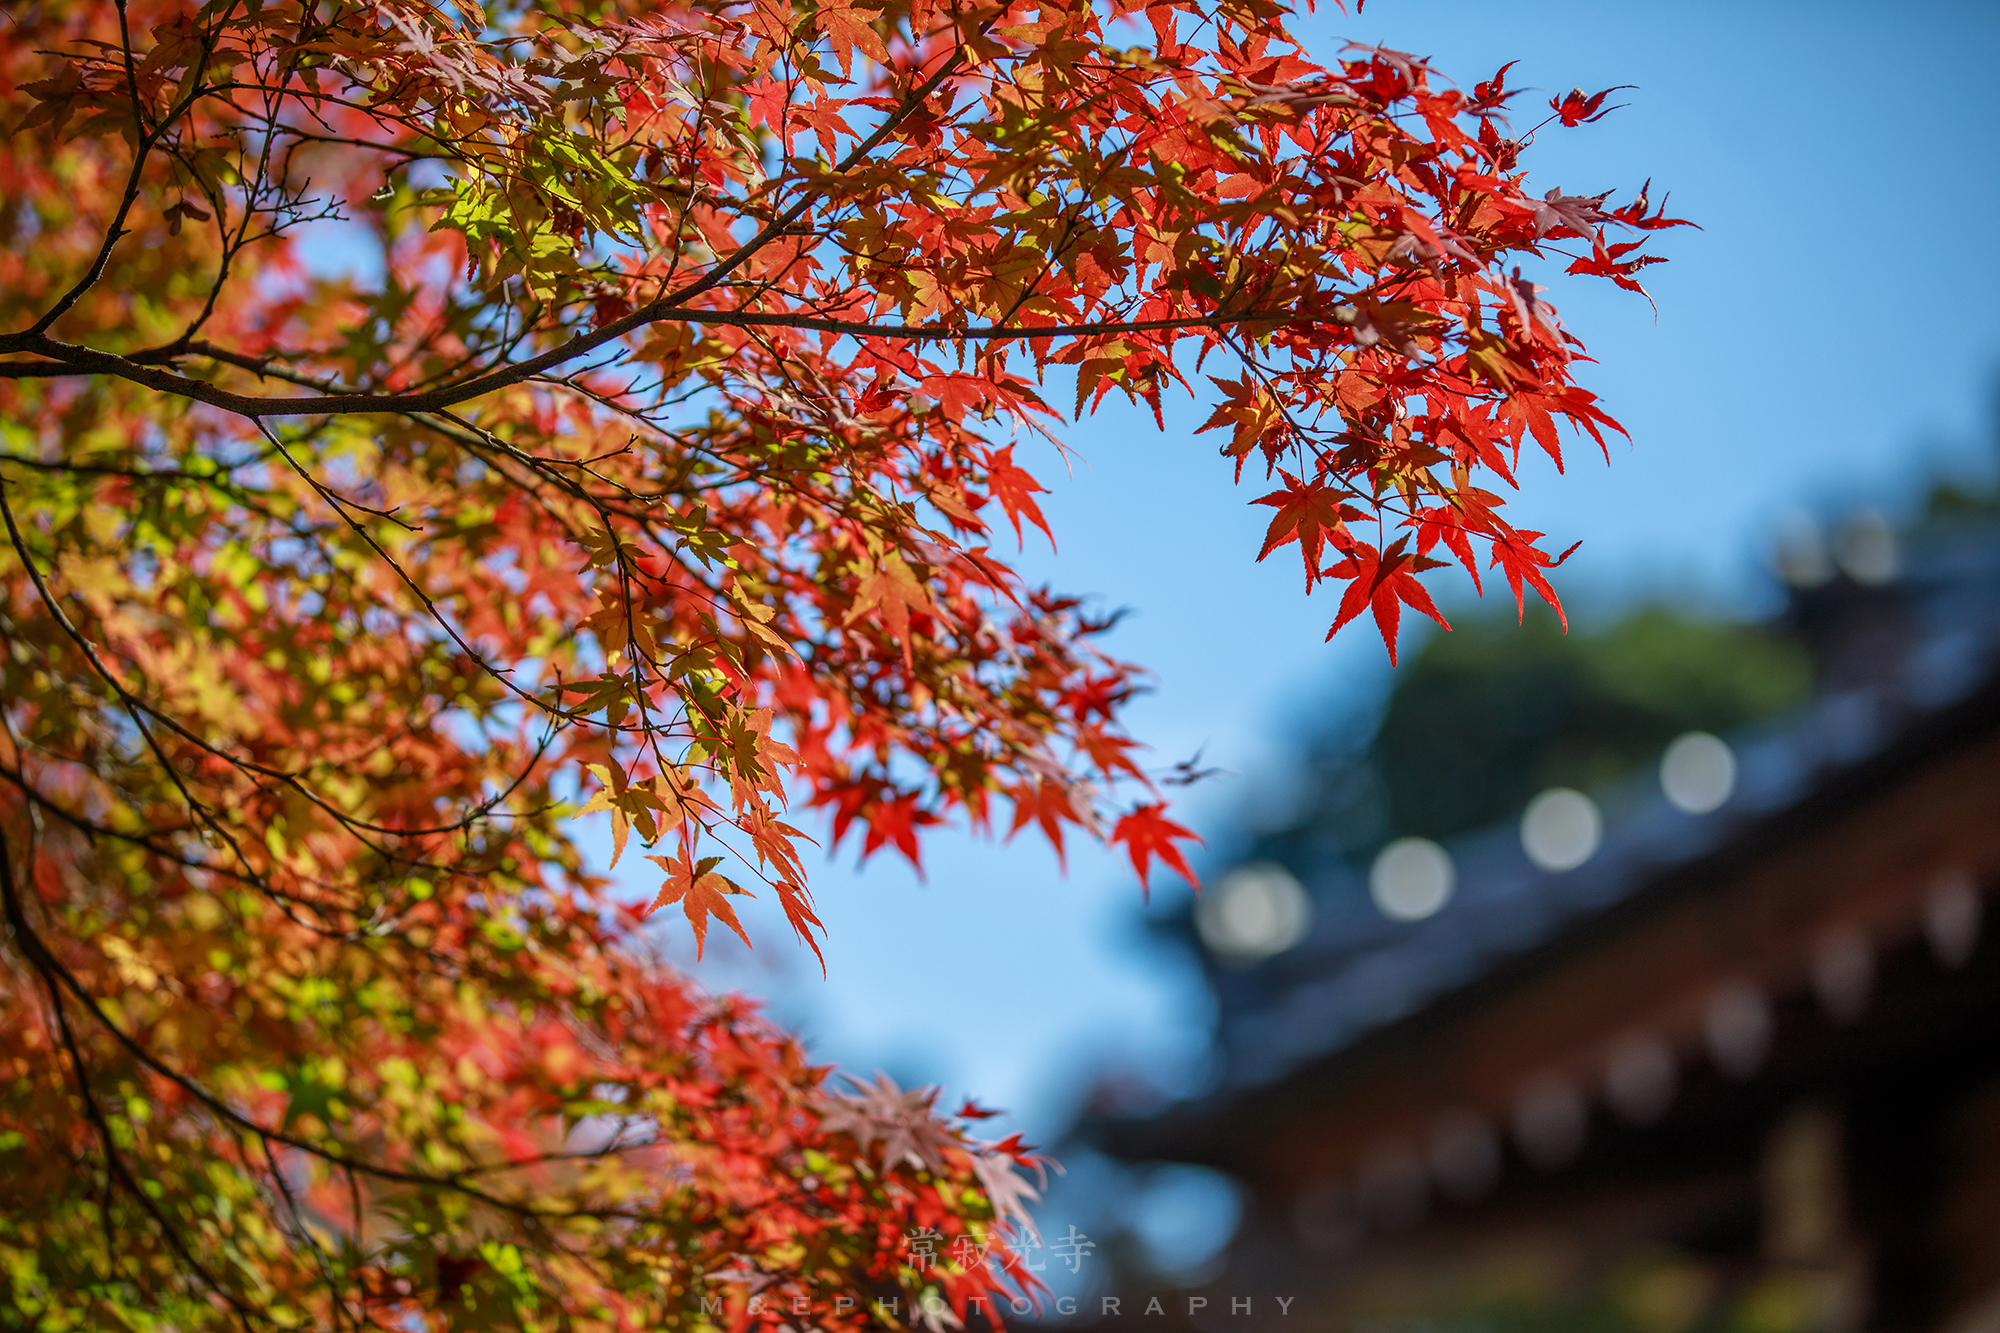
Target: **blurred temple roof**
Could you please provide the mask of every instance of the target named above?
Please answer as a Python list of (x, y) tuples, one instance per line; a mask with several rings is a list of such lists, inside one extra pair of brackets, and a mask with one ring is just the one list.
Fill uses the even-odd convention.
[[(1820, 686), (1806, 706), (1728, 738), (1737, 776), (1727, 803), (1707, 814), (1687, 814), (1670, 802), (1650, 768), (1595, 796), (1603, 817), (1602, 843), (1584, 865), (1565, 871), (1540, 870), (1529, 860), (1514, 820), (1445, 841), (1456, 871), (1456, 889), (1444, 909), (1416, 923), (1391, 920), (1371, 901), (1361, 873), (1340, 862), (1313, 867), (1300, 877), (1314, 908), (1310, 929), (1294, 947), (1247, 967), (1206, 958), (1219, 1001), (1220, 1085), (1160, 1116), (1099, 1122), (1093, 1136), (1122, 1157), (1191, 1148), (1204, 1122), (1227, 1116), (1242, 1097), (1310, 1064), (1322, 1063), (1441, 1004), (1473, 1004), (1547, 951), (1572, 949), (1605, 914), (1704, 877), (1717, 865), (1837, 816), (1844, 803), (1947, 748), (1986, 734), (2000, 719), (2000, 527), (1974, 520), (1935, 523), (1904, 534), (1869, 533), (1873, 520), (1861, 521), (1866, 538), (1895, 544), (1859, 566), (1864, 579), (1789, 551), (1788, 572), (1795, 578), (1787, 618), (1812, 645)], [(1170, 927), (1193, 937), (1191, 915)]]
[(1269, 946), (1228, 954), (1229, 934), (1185, 916), (1171, 927), (1199, 943), (1217, 999), (1218, 1075), (1198, 1096), (1145, 1110), (1098, 1105), (1079, 1136), (1126, 1161), (1194, 1163), (1226, 1171), (1243, 1187), (1243, 1222), (1204, 1291), (1299, 1293), (1302, 1313), (1323, 1326), (1447, 1324), (1533, 1271), (1567, 1299), (1669, 1256), (1707, 1293), (1668, 1331), (1740, 1324), (1783, 1282), (1796, 1333), (1904, 1329), (1991, 1333), (2000, 1317), (2000, 944), (1981, 922), (2000, 875), (2000, 520), (1980, 512), (1938, 516), (1900, 535), (1873, 519), (1851, 522), (1832, 552), (1795, 536), (1780, 562), (1790, 588), (1786, 625), (1810, 647), (1816, 683), (1807, 703), (1726, 737), (1736, 776), (1719, 807), (1669, 800), (1657, 769), (1594, 791), (1602, 838), (1568, 869), (1537, 868), (1514, 821), (1444, 840), (1457, 888), (1419, 921), (1395, 921), (1341, 855), (1291, 871), (1239, 870), (1213, 884), (1204, 905), (1249, 885), (1286, 885), (1304, 908), (1247, 914)]

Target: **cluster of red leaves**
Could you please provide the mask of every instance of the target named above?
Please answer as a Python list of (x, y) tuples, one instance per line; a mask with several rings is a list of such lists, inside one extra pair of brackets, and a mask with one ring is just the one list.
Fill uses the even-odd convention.
[[(601, 8), (547, 0), (485, 14), (470, 4), (55, 0), (0, 29), (0, 437), (0, 616), (0, 804), (10, 915), (0, 1142), (39, 1156), (38, 1205), (0, 1227), (15, 1282), (85, 1282), (106, 1301), (196, 1313), (283, 1306), (307, 1324), (399, 1320), (431, 1298), (549, 1327), (667, 1318), (729, 1254), (817, 1289), (931, 1281), (887, 1258), (904, 1223), (966, 1228), (1010, 1190), (971, 1143), (900, 1166), (813, 1126), (820, 1076), (766, 1030), (712, 1017), (644, 956), (642, 938), (584, 871), (565, 822), (577, 808), (607, 814), (618, 856), (636, 831), (698, 942), (761, 883), (808, 943), (818, 931), (792, 801), (918, 861), (923, 830), (948, 821), (1102, 838), (1192, 878), (1182, 843), (1119, 720), (1137, 672), (1095, 646), (1109, 622), (1020, 578), (991, 540), (1049, 531), (1023, 446), (1052, 437), (1051, 377), (1087, 412), (1114, 390), (1151, 405), (1214, 368), (1223, 456), (1281, 482), (1261, 559), (1296, 543), (1307, 583), (1342, 591), (1335, 627), (1371, 610), (1393, 655), (1400, 607), (1437, 614), (1418, 576), (1450, 559), (1554, 600), (1540, 534), (1511, 527), (1486, 475), (1511, 483), (1527, 439), (1560, 460), (1563, 427), (1602, 443), (1615, 424), (1570, 377), (1581, 352), (1520, 266), (1549, 256), (1636, 289), (1638, 234), (1675, 224), (1647, 202), (1527, 191), (1502, 74), (1465, 95), (1388, 49), (1311, 63), (1272, 2), (721, 0)], [(954, 1303), (1000, 1279), (979, 1265), (945, 1284)], [(1564, 125), (1601, 116), (1603, 96), (1554, 101)], [(757, 1191), (811, 1178), (793, 1212)]]

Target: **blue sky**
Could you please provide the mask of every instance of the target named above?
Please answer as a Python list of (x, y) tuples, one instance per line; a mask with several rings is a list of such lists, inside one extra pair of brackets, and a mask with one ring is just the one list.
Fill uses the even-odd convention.
[[(1566, 478), (1541, 460), (1525, 468), (1515, 521), (1583, 545), (1556, 580), (1575, 617), (1605, 617), (1631, 597), (1667, 595), (1752, 612), (1771, 597), (1763, 569), (1772, 528), (1787, 512), (1908, 507), (1932, 474), (1975, 472), (1990, 465), (1989, 405), (2000, 361), (2000, 139), (1991, 94), (2000, 57), (2000, 10), (1977, 4), (1637, 4), (1376, 0), (1360, 15), (1323, 11), (1296, 26), (1323, 59), (1349, 37), (1432, 57), (1438, 69), (1467, 85), (1518, 58), (1511, 82), (1545, 91), (1523, 102), (1522, 129), (1551, 93), (1633, 83), (1625, 109), (1594, 126), (1545, 133), (1525, 160), (1537, 189), (1630, 194), (1648, 177), (1705, 230), (1669, 232), (1657, 245), (1674, 260), (1645, 274), (1659, 308), (1590, 281), (1533, 273), (1601, 363), (1583, 375), (1635, 437), (1605, 462), (1578, 449)], [(881, 1068), (1008, 1108), (1030, 1135), (1054, 1135), (1091, 1079), (1121, 1069), (1170, 1087), (1199, 1076), (1206, 1002), (1187, 965), (1146, 943), (1138, 887), (1110, 856), (1074, 848), (1066, 877), (1039, 843), (997, 845), (948, 834), (930, 841), (923, 884), (900, 861), (881, 856), (857, 873), (851, 846), (815, 873), (830, 975), (824, 980), (772, 911), (750, 911), (754, 953), (715, 932), (706, 962), (673, 945), (704, 984), (758, 993), (825, 1058), (862, 1074)], [(1293, 734), (1376, 696), (1387, 677), (1380, 643), (1364, 624), (1322, 644), (1333, 603), (1301, 596), (1296, 562), (1253, 564), (1264, 521), (1207, 440), (1189, 434), (1207, 411), (1184, 403), (1158, 432), (1148, 415), (1112, 406), (1065, 434), (1086, 462), (1068, 476), (1052, 452), (1034, 460), (1061, 552), (1031, 546), (1025, 562), (1037, 577), (1133, 610), (1109, 646), (1157, 672), (1157, 688), (1129, 716), (1160, 764), (1204, 752), (1235, 775), (1190, 792), (1178, 808), (1203, 832), (1225, 832), (1235, 811), (1282, 800)], [(1439, 580), (1440, 600), (1462, 604), (1460, 589)]]

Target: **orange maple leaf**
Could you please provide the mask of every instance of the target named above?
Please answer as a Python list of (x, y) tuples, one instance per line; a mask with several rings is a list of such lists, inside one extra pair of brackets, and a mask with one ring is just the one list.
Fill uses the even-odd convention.
[(664, 906), (680, 903), (696, 938), (698, 961), (704, 952), (708, 917), (712, 914), (733, 930), (750, 947), (750, 942), (727, 898), (731, 895), (754, 896), (724, 876), (713, 873), (713, 867), (721, 862), (721, 857), (703, 858), (692, 866), (680, 855), (646, 857), (667, 872), (668, 878), (647, 910), (648, 915)]
[(851, 623), (872, 611), (876, 612), (890, 635), (901, 645), (906, 666), (912, 662), (909, 628), (911, 611), (928, 612), (933, 608), (930, 598), (901, 555), (892, 552), (860, 581), (857, 597), (847, 617), (847, 623)]
[(821, 0), (818, 9), (818, 23), (840, 65), (844, 77), (851, 73), (852, 55), (856, 49), (879, 64), (887, 64), (888, 52), (881, 38), (872, 25), (873, 15), (860, 9), (849, 0)]

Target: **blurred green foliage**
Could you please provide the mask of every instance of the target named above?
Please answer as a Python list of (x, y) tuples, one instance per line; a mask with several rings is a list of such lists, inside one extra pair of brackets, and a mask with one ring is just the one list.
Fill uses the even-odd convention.
[(1723, 734), (1800, 704), (1812, 689), (1812, 662), (1804, 645), (1780, 627), (1707, 620), (1656, 605), (1643, 607), (1596, 632), (1564, 631), (1551, 613), (1531, 611), (1519, 625), (1510, 617), (1465, 618), (1448, 634), (1435, 634), (1396, 676), (1371, 733), (1334, 729), (1308, 755), (1308, 792), (1294, 819), (1260, 839), (1260, 851), (1303, 868), (1328, 856), (1364, 857), (1390, 838), (1412, 835), (1441, 839), (1515, 816), (1536, 793), (1553, 785), (1598, 789), (1656, 762), (1667, 743), (1691, 729)]

